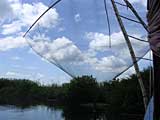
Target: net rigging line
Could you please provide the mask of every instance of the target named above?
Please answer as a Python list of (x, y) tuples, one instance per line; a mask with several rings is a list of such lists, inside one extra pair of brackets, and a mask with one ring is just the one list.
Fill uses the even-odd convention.
[(130, 7), (130, 9), (139, 21), (146, 31), (149, 32), (148, 29), (147, 25), (146, 24), (139, 15), (135, 9), (132, 5), (128, 0), (123, 0), (126, 4), (129, 9)]
[[(125, 4), (115, 1), (114, 2), (115, 4), (120, 5), (124, 7), (130, 8), (130, 9), (135, 16), (138, 20), (138, 21), (133, 20), (134, 21), (141, 24), (148, 33), (148, 28), (146, 24), (139, 15), (135, 9), (132, 5), (128, 0), (122, 0), (126, 3)], [(121, 16), (122, 18), (130, 20), (130, 18), (124, 17), (126, 16)], [(132, 22), (132, 18), (131, 20)]]
[(111, 28), (110, 24), (109, 13), (108, 12), (106, 0), (104, 0), (104, 4), (105, 10), (107, 21), (108, 27), (109, 41), (109, 48), (111, 48)]
[(139, 41), (148, 43), (149, 41), (144, 40), (130, 35), (127, 36), (129, 37)]
[[(74, 75), (70, 73), (66, 70), (59, 64), (58, 64), (57, 60), (53, 59), (56, 63), (55, 63), (46, 57), (45, 57), (34, 49), (31, 43), (27, 40), (26, 41), (32, 50), (38, 55), (43, 58), (44, 58), (50, 63), (56, 66), (63, 71), (69, 75), (70, 77), (75, 78), (75, 76)], [(31, 38), (30, 35), (29, 38)]]
[(58, 0), (56, 1), (48, 7), (49, 8), (45, 10), (36, 20), (30, 27), (23, 36), (24, 38), (27, 34), (33, 27), (46, 13), (52, 8), (60, 2), (63, 0)]
[[(138, 20), (138, 21), (127, 17), (122, 15), (118, 15), (122, 18), (128, 20), (132, 22), (134, 22), (142, 25), (144, 29), (148, 32), (148, 28), (146, 24), (139, 15), (135, 9), (132, 5), (128, 0), (122, 0), (126, 3), (125, 4), (115, 1), (114, 2), (115, 4), (120, 5), (124, 7), (126, 7), (130, 9), (131, 11), (135, 16)], [(127, 36), (129, 37), (142, 42), (149, 42), (145, 40), (143, 40), (140, 38), (135, 37), (130, 35)]]
[(132, 67), (133, 67), (134, 64), (139, 62), (143, 57), (144, 59), (144, 56), (151, 50), (149, 50), (140, 58), (141, 57), (137, 58), (137, 61), (131, 65), (123, 71), (114, 77), (113, 79), (116, 79), (117, 78), (128, 70)]

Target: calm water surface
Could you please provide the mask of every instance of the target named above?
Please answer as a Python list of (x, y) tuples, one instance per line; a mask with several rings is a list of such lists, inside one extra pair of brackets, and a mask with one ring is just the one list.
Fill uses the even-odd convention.
[(24, 109), (17, 108), (12, 106), (0, 106), (0, 120), (64, 120), (64, 118), (62, 116), (62, 110), (59, 109), (49, 108), (45, 106), (37, 106)]

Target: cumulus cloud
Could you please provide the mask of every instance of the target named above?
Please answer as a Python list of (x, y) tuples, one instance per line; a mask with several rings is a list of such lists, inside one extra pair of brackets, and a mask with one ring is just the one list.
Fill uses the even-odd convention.
[(4, 51), (2, 52), (15, 48), (22, 48), (26, 46), (27, 44), (25, 39), (21, 37), (13, 37), (9, 36), (11, 37), (0, 38), (0, 51)]
[[(13, 10), (15, 14), (22, 23), (26, 25), (30, 25), (34, 22), (32, 21), (35, 20), (49, 7), (45, 5), (44, 4), (40, 2), (38, 3), (34, 3), (33, 5), (29, 4), (26, 3), (21, 5), (21, 6), (16, 5), (18, 4), (12, 5), (13, 9)], [(43, 18), (39, 21), (39, 25), (43, 27), (49, 28), (51, 27), (55, 27), (57, 24), (59, 19), (59, 15), (56, 10), (57, 9), (53, 8), (48, 12), (47, 11), (47, 15), (46, 13)]]
[(36, 41), (31, 41), (32, 46), (33, 44), (33, 49), (35, 50), (39, 53), (44, 57), (50, 60), (55, 60), (59, 62), (59, 61), (63, 62), (63, 61), (67, 62), (80, 61), (82, 59), (81, 52), (78, 48), (78, 47), (74, 45), (72, 41), (65, 37), (60, 37), (62, 38), (58, 38), (52, 41), (53, 42), (45, 41), (40, 39), (34, 40)]
[[(109, 47), (108, 48), (109, 44), (109, 36), (102, 33), (92, 32), (88, 32), (90, 33), (86, 33), (86, 37), (90, 40), (89, 47), (91, 49), (98, 51), (104, 51), (108, 49)], [(124, 38), (122, 32), (116, 32), (118, 33), (114, 33), (111, 35), (112, 43), (112, 47), (116, 47), (120, 46), (119, 47), (123, 44), (125, 43)]]
[[(13, 16), (12, 15), (13, 19), (12, 22), (9, 24), (4, 24), (2, 27), (2, 34), (6, 35), (9, 34), (14, 34), (16, 32), (22, 31), (22, 27), (30, 27), (28, 26), (32, 25), (33, 21), (37, 19), (37, 18), (49, 7), (40, 2), (31, 4), (26, 3), (22, 4), (20, 2), (16, 1), (15, 3), (15, 1), (9, 6), (12, 8)], [(39, 24), (42, 27), (48, 28), (55, 27), (58, 23), (59, 19), (59, 15), (56, 10), (57, 9), (53, 8), (42, 17), (42, 19), (40, 19)]]
[[(77, 71), (80, 72), (87, 72), (89, 71), (85, 71), (85, 70), (88, 65), (88, 67), (90, 66), (92, 70), (99, 72), (108, 72), (114, 69), (114, 72), (118, 73), (119, 72), (126, 68), (127, 64), (122, 58), (119, 58), (116, 56), (105, 55), (99, 58), (95, 55), (90, 55), (90, 51), (86, 51), (82, 52), (72, 41), (65, 37), (58, 38), (54, 40), (50, 41), (49, 38), (44, 38), (46, 37), (42, 36), (42, 39), (39, 35), (36, 39), (36, 36), (33, 41), (30, 41), (31, 45), (32, 45), (34, 50), (36, 51), (44, 57), (49, 60), (52, 61), (57, 64), (57, 63), (63, 65), (61, 66), (65, 68), (68, 65), (70, 65), (68, 69), (69, 70), (76, 66), (76, 67), (80, 67), (83, 71)], [(102, 34), (98, 35), (98, 32), (96, 36), (96, 37), (99, 36), (103, 38), (104, 35)], [(114, 34), (115, 36), (119, 36), (115, 33)], [(94, 41), (94, 39), (90, 41), (90, 42)], [(118, 43), (119, 42), (114, 43), (117, 45)], [(80, 69), (78, 68), (73, 68), (76, 69)], [(91, 33), (89, 36), (91, 37)], [(93, 35), (92, 39), (94, 37)], [(119, 43), (121, 43), (120, 41)], [(88, 46), (90, 47), (92, 46)], [(92, 48), (88, 48), (90, 49)], [(92, 74), (91, 72), (90, 74)]]
[[(113, 52), (114, 55), (122, 56), (126, 57), (130, 57), (125, 55), (129, 55), (129, 52), (126, 42), (122, 33), (123, 32), (119, 32), (111, 34), (111, 44), (112, 48), (111, 49), (108, 47), (109, 41), (109, 36), (105, 34), (101, 33), (96, 33), (98, 32), (92, 33), (94, 32), (88, 32), (90, 33), (86, 33), (86, 38), (90, 40), (89, 45), (89, 49), (92, 49), (89, 51), (93, 50), (91, 51), (99, 51), (97, 52), (108, 51)], [(146, 41), (146, 43), (136, 40), (132, 38), (130, 38), (130, 40), (134, 49), (134, 50), (136, 54), (141, 56), (147, 49), (146, 48), (150, 49), (149, 48), (149, 45)], [(148, 40), (144, 39), (141, 35), (135, 34), (130, 35), (133, 36), (137, 38), (143, 39), (147, 41)]]
[[(86, 38), (89, 39), (89, 48), (88, 55), (91, 51), (92, 58), (94, 58), (94, 60), (92, 59), (89, 60), (97, 70), (101, 70), (103, 71), (108, 69), (111, 70), (122, 71), (128, 66), (132, 64), (131, 56), (124, 38), (122, 32), (113, 33), (111, 36), (112, 44), (112, 48), (110, 48), (108, 47), (109, 37), (108, 35), (102, 33), (92, 32), (88, 32), (90, 33), (86, 33)], [(136, 40), (134, 39), (130, 39), (132, 43), (136, 56), (143, 56), (147, 51), (147, 47), (149, 50), (149, 47), (148, 43), (144, 43)], [(99, 59), (95, 59), (100, 53), (104, 55)], [(136, 35), (131, 35), (138, 38), (142, 38), (141, 35), (140, 35), (134, 34)]]
[(114, 56), (110, 56), (108, 57), (104, 57), (99, 60), (97, 60), (95, 64), (93, 64), (92, 68), (94, 66), (95, 69), (103, 72), (109, 72), (114, 70), (114, 72), (117, 72), (115, 73), (120, 72), (126, 67), (126, 62), (125, 61)]
[(8, 24), (6, 24), (2, 25), (2, 34), (4, 35), (13, 34), (21, 31), (22, 27), (22, 23), (19, 21), (13, 21), (12, 23)]

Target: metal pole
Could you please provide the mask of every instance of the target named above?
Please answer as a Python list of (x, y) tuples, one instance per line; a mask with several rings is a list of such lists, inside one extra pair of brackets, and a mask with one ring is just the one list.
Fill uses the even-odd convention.
[(111, 0), (114, 10), (116, 16), (119, 24), (122, 31), (127, 44), (129, 49), (132, 60), (133, 61), (135, 70), (138, 78), (138, 82), (139, 82), (143, 98), (144, 106), (145, 110), (147, 109), (148, 99), (146, 90), (143, 83), (139, 68), (136, 58), (135, 54), (130, 41), (126, 30), (125, 29), (124, 25), (121, 18), (117, 7), (114, 1), (115, 0)]

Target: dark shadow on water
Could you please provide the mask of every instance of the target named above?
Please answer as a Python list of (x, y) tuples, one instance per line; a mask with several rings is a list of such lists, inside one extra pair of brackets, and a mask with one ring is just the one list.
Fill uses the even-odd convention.
[(65, 106), (63, 109), (63, 116), (65, 119), (66, 120), (96, 120), (98, 119), (103, 120), (107, 120), (105, 115), (105, 111), (99, 110), (97, 109), (91, 105), (78, 105), (74, 106), (68, 105), (69, 106)]

